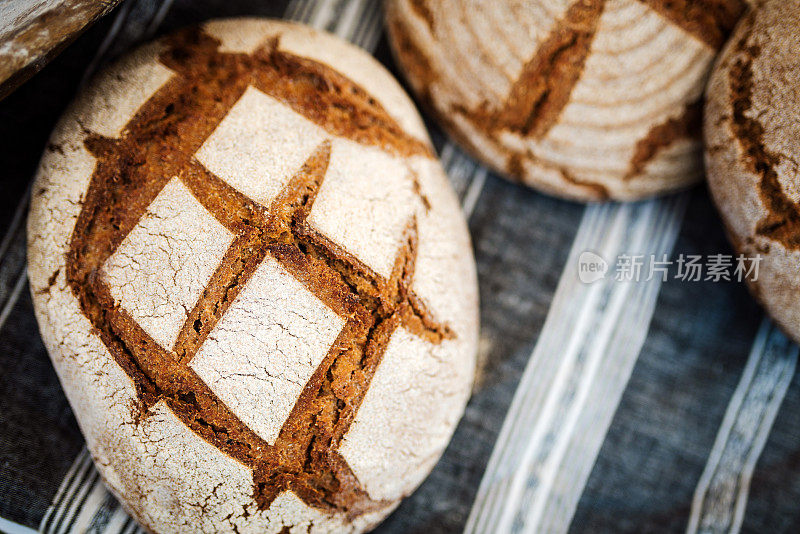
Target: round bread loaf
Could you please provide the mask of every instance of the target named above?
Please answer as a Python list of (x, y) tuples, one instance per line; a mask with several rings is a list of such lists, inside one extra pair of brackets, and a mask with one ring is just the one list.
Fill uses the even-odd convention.
[(546, 192), (575, 200), (636, 199), (686, 187), (702, 178), (700, 130), (702, 92), (712, 60), (744, 8), (744, 0), (667, 1), (663, 0), (387, 0), (387, 22), (394, 53), (412, 88), (450, 134), (477, 157), (506, 176)]
[(736, 251), (750, 258), (761, 256), (757, 280), (749, 280), (752, 291), (782, 328), (800, 343), (800, 192), (800, 178), (798, 168), (800, 158), (800, 0), (777, 0), (761, 3), (742, 20), (719, 59), (708, 86), (705, 125), (707, 174), (713, 198), (718, 207)]
[(368, 54), (330, 35), (283, 22), (243, 19), (218, 21), (181, 31), (132, 53), (100, 75), (63, 116), (46, 149), (33, 190), (28, 229), (30, 286), (42, 335), (99, 470), (111, 490), (142, 525), (153, 532), (361, 532), (376, 524), (422, 481), (442, 453), (462, 413), (473, 379), (477, 338), (477, 284), (468, 233), (458, 205), (411, 101), (392, 77)]

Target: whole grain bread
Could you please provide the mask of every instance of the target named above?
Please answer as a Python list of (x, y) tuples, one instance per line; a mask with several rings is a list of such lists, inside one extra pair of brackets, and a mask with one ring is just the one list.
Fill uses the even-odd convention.
[(740, 23), (714, 69), (707, 91), (707, 106), (705, 115), (706, 166), (712, 196), (721, 214), (735, 249), (749, 259), (761, 257), (758, 267), (758, 277), (750, 283), (751, 290), (778, 324), (796, 341), (800, 341), (800, 309), (797, 304), (800, 299), (800, 181), (797, 163), (800, 159), (800, 23), (800, 2), (775, 0), (759, 3)]
[(581, 200), (636, 199), (687, 187), (703, 177), (700, 136), (701, 96), (712, 60), (745, 7), (745, 0), (662, 1), (658, 0), (442, 0), (386, 0), (386, 15), (390, 41), (400, 67), (423, 104), (464, 148), (507, 177), (554, 195)]
[(477, 341), (477, 295), (475, 269), (464, 219), (412, 103), (391, 76), (371, 56), (330, 35), (285, 22), (233, 18), (186, 29), (137, 50), (101, 74), (64, 114), (47, 147), (34, 185), (28, 227), (30, 284), (41, 333), (102, 477), (136, 519), (153, 532), (361, 532), (377, 523), (423, 480), (443, 450), (463, 410), (471, 386)]

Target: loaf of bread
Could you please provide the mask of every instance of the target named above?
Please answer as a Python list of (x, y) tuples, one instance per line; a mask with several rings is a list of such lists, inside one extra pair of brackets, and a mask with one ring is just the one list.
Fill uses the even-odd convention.
[(687, 187), (702, 178), (702, 155), (700, 137), (701, 97), (712, 60), (744, 8), (744, 0), (436, 0), (387, 0), (386, 12), (390, 41), (401, 69), (422, 102), (461, 145), (502, 174), (543, 191), (576, 200), (636, 199)]
[(799, 165), (800, 154), (800, 0), (775, 0), (759, 3), (740, 23), (715, 68), (708, 87), (705, 125), (707, 174), (713, 198), (721, 214), (735, 249), (751, 262), (761, 256), (758, 268), (748, 279), (752, 291), (778, 323), (796, 341), (800, 342), (800, 188)]
[(380, 521), (425, 478), (444, 449), (462, 413), (473, 379), (477, 338), (477, 284), (468, 233), (456, 199), (436, 158), (416, 109), (394, 79), (368, 54), (330, 35), (288, 23), (236, 18), (189, 28), (133, 52), (98, 77), (65, 113), (48, 144), (34, 185), (28, 226), (30, 286), (42, 335), (97, 466), (108, 487), (143, 526), (152, 532), (362, 532)]

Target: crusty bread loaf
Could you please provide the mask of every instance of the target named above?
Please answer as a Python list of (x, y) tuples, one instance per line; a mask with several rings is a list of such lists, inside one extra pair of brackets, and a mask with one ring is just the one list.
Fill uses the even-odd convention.
[(800, 158), (800, 0), (775, 0), (759, 3), (740, 23), (715, 68), (708, 86), (705, 125), (707, 174), (713, 198), (723, 218), (729, 235), (737, 252), (751, 258), (761, 256), (757, 280), (751, 280), (750, 286), (756, 296), (787, 333), (800, 343), (800, 184), (798, 165)]
[(132, 53), (100, 75), (63, 116), (47, 148), (33, 190), (29, 223), (29, 275), (37, 318), (46, 345), (103, 479), (139, 522), (153, 532), (360, 532), (380, 521), (424, 479), (443, 450), (463, 410), (471, 386), (477, 340), (477, 295), (475, 270), (463, 217), (412, 103), (391, 76), (371, 56), (334, 37), (301, 26), (265, 20), (235, 18), (184, 30)]
[(635, 199), (679, 189), (698, 181), (702, 175), (700, 133), (701, 95), (713, 57), (744, 8), (744, 0), (661, 1), (652, 0), (387, 0), (386, 12), (390, 41), (401, 68), (418, 96), (459, 143), (502, 174), (549, 193), (578, 200)]

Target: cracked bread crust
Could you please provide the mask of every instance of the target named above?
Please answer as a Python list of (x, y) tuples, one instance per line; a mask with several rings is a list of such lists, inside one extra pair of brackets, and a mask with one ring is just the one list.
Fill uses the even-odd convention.
[(758, 280), (749, 284), (751, 290), (778, 324), (796, 341), (800, 341), (800, 310), (797, 306), (800, 290), (800, 182), (798, 176), (800, 121), (800, 62), (796, 52), (800, 46), (800, 1), (761, 1), (740, 23), (719, 59), (708, 86), (705, 119), (706, 165), (710, 189), (736, 251), (749, 256), (760, 254), (762, 258)]
[(386, 516), (430, 471), (459, 419), (472, 381), (477, 331), (477, 290), (468, 236), (456, 200), (431, 149), (418, 115), (398, 85), (370, 56), (337, 39), (300, 26), (274, 21), (238, 18), (184, 30), (137, 51), (103, 73), (63, 116), (44, 155), (34, 188), (29, 223), (29, 272), (34, 302), (43, 337), (103, 478), (137, 519), (153, 531), (362, 532)]
[(533, 2), (386, 0), (386, 16), (392, 50), (410, 84), (424, 105), (459, 144), (503, 175), (551, 194), (578, 200), (632, 200), (688, 187), (702, 178), (700, 112), (702, 92), (712, 60), (746, 6), (744, 0), (705, 0), (701, 2), (644, 0), (540, 0)]

